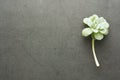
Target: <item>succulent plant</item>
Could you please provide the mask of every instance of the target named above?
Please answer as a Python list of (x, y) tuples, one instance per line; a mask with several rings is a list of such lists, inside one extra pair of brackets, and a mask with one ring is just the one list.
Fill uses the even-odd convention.
[(97, 67), (101, 66), (100, 65), (96, 56), (94, 45), (95, 44), (95, 40), (102, 40), (106, 34), (107, 35), (109, 32), (109, 25), (107, 21), (102, 17), (99, 17), (95, 14), (87, 18), (84, 18), (83, 21), (88, 27), (83, 29), (82, 31), (82, 35), (85, 37), (87, 37), (91, 35), (92, 39), (92, 49), (95, 62)]

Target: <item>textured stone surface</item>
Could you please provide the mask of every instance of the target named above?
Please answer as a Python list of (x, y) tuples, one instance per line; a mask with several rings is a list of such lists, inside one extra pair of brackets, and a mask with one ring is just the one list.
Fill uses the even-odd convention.
[[(119, 44), (120, 38), (120, 0), (0, 0), (0, 80), (120, 80), (120, 42)], [(91, 38), (84, 38), (81, 36), (81, 32), (84, 27), (82, 20), (85, 16), (86, 17), (90, 16), (95, 13), (99, 15), (105, 17), (110, 24), (110, 33), (104, 40), (96, 42), (96, 48), (97, 56), (101, 65), (98, 69), (95, 66), (91, 49)]]

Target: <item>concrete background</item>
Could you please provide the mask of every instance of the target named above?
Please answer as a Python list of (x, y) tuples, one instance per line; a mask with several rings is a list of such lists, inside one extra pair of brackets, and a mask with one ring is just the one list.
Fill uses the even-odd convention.
[[(0, 0), (0, 80), (120, 80), (120, 0)], [(82, 20), (85, 17), (91, 16), (93, 14), (97, 14), (101, 16), (105, 17), (110, 24), (110, 33), (104, 40), (96, 42), (96, 48), (97, 56), (101, 65), (98, 69), (95, 66), (91, 49), (91, 38), (85, 38), (81, 36), (81, 32), (84, 27)]]

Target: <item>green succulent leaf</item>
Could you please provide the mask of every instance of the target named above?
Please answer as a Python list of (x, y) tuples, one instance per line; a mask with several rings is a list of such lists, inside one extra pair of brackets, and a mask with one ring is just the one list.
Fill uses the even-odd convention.
[(89, 28), (84, 28), (82, 31), (82, 35), (86, 37), (90, 35), (91, 33), (92, 35), (92, 30)]
[(92, 21), (88, 18), (84, 18), (83, 22), (89, 26), (90, 28), (92, 25)]
[(97, 40), (102, 40), (104, 37), (104, 35), (100, 33), (96, 33), (95, 35), (94, 33), (94, 38)]
[(104, 29), (99, 32), (102, 34), (107, 35), (109, 33), (108, 30), (109, 29)]
[(99, 27), (101, 29), (105, 29), (109, 28), (109, 24), (107, 22), (103, 22), (97, 25), (97, 27)]
[(96, 20), (98, 24), (103, 23), (101, 22), (106, 22), (106, 21), (103, 17), (99, 17), (99, 18), (100, 19)]
[(93, 22), (99, 18), (95, 13), (94, 15), (89, 17), (92, 22)]

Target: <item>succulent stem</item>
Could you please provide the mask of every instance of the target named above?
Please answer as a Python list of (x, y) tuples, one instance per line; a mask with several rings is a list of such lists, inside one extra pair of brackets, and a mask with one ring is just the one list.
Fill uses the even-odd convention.
[(92, 38), (92, 49), (95, 62), (96, 66), (99, 67), (100, 65), (96, 56), (95, 49), (95, 39)]

